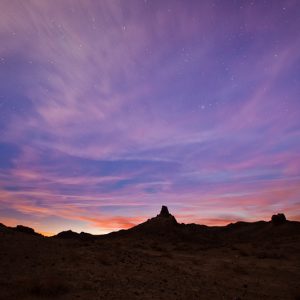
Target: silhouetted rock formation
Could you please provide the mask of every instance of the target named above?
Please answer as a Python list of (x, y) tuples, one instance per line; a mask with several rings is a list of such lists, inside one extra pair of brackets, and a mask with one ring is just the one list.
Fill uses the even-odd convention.
[(158, 222), (162, 223), (163, 222), (164, 224), (168, 223), (173, 224), (177, 224), (177, 222), (175, 218), (172, 214), (170, 214), (168, 209), (167, 206), (162, 206), (160, 213), (157, 215), (158, 216), (149, 220), (158, 223)]
[(88, 233), (82, 232), (80, 234), (71, 230), (66, 230), (68, 231), (63, 231), (54, 236), (54, 237), (64, 239), (76, 239), (87, 240), (91, 240), (95, 238), (93, 235)]
[(31, 228), (26, 226), (21, 225), (17, 225), (14, 229), (15, 231), (24, 233), (34, 235), (41, 235), (39, 234), (34, 231), (35, 230)]
[[(285, 215), (281, 213), (273, 215), (270, 222), (263, 221), (253, 222), (238, 222), (229, 224), (225, 226), (210, 226), (195, 224), (190, 224), (178, 223), (175, 217), (169, 211), (167, 206), (162, 206), (159, 214), (155, 217), (151, 218), (144, 222), (126, 230), (122, 230), (99, 236), (83, 232), (78, 233), (71, 230), (63, 231), (52, 237), (54, 238), (67, 239), (72, 239), (82, 241), (91, 241), (108, 237), (129, 237), (140, 238), (146, 236), (154, 239), (158, 238), (164, 241), (182, 241), (220, 245), (231, 241), (264, 240), (266, 237), (271, 238), (279, 236), (288, 232), (290, 235), (297, 234), (300, 230), (300, 222), (292, 221), (287, 221)], [(20, 225), (16, 227), (7, 227), (0, 223), (0, 232), (17, 232), (37, 236), (43, 236), (35, 232), (32, 228)], [(285, 226), (277, 226), (281, 224), (288, 224)], [(270, 226), (271, 223), (276, 226)]]
[(71, 230), (66, 230), (68, 231), (63, 231), (57, 234), (55, 237), (59, 238), (66, 239), (78, 238), (79, 236), (79, 234), (75, 232), (74, 232)]
[(278, 225), (282, 224), (287, 222), (285, 215), (283, 213), (279, 213), (277, 214), (272, 216), (271, 220), (273, 224)]
[(177, 231), (180, 226), (173, 215), (169, 213), (168, 209), (166, 206), (162, 206), (160, 213), (157, 216), (147, 220), (147, 221), (136, 226), (130, 229), (125, 232), (131, 233), (148, 234), (156, 236), (164, 236), (165, 238), (169, 237), (170, 238)]
[[(267, 238), (270, 239), (277, 238), (284, 234), (294, 235), (300, 231), (300, 222), (287, 222), (283, 214), (278, 214), (280, 217), (275, 216), (275, 222), (272, 217), (272, 222), (263, 221), (251, 222), (242, 222), (242, 221), (230, 224), (226, 226), (208, 226), (196, 224), (190, 224), (178, 223), (174, 216), (171, 214), (166, 206), (162, 206), (160, 213), (155, 217), (148, 219), (148, 220), (129, 229), (116, 232), (109, 234), (109, 236), (117, 237), (142, 238), (148, 238), (163, 243), (167, 241), (176, 243), (179, 242), (188, 242), (213, 246), (220, 246), (236, 242), (243, 242), (255, 240), (263, 241)], [(269, 226), (274, 223), (279, 224), (286, 222), (288, 226)]]
[(158, 216), (163, 217), (169, 217), (170, 215), (169, 211), (168, 210), (167, 206), (162, 206), (160, 213)]

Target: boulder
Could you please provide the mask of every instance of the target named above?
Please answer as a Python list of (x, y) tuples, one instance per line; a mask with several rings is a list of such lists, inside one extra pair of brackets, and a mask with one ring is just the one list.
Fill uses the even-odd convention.
[(278, 225), (282, 224), (287, 222), (285, 215), (283, 213), (279, 213), (277, 214), (272, 216), (271, 221), (273, 224)]

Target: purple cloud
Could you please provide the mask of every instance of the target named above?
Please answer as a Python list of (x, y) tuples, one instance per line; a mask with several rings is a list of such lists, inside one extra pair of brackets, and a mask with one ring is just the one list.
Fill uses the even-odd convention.
[(42, 231), (56, 232), (65, 226), (93, 232), (104, 232), (130, 225), (154, 214), (162, 202), (170, 205), (181, 220), (217, 224), (242, 219), (268, 218), (273, 212), (284, 211), (290, 219), (299, 219), (300, 140), (299, 67), (299, 4), (294, 1), (285, 1), (271, 4), (249, 1), (239, 5), (234, 1), (225, 2), (209, 1), (198, 3), (143, 1), (117, 1), (37, 2), (20, 3), (16, 1), (5, 1), (0, 4), (0, 160), (0, 218), (11, 224), (20, 223), (33, 224)]

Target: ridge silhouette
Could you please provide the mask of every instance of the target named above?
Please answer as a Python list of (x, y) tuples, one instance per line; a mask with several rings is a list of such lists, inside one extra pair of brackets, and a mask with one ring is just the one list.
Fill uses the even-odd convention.
[[(93, 240), (100, 238), (126, 236), (131, 237), (143, 235), (173, 240), (183, 239), (198, 242), (218, 243), (224, 241), (227, 237), (244, 240), (257, 238), (262, 239), (268, 236), (281, 235), (288, 235), (299, 231), (300, 227), (300, 222), (287, 220), (283, 213), (273, 214), (270, 221), (244, 222), (240, 221), (223, 226), (208, 226), (194, 223), (190, 224), (178, 223), (175, 217), (169, 211), (168, 206), (162, 205), (160, 212), (157, 216), (149, 219), (128, 229), (123, 229), (102, 235), (95, 235), (84, 232), (78, 233), (71, 230), (65, 230), (51, 237), (55, 238), (66, 239)], [(42, 237), (42, 235), (36, 232), (32, 228), (20, 225), (13, 227), (8, 227), (0, 222), (0, 231), (4, 232), (11, 231), (29, 235), (33, 235)]]

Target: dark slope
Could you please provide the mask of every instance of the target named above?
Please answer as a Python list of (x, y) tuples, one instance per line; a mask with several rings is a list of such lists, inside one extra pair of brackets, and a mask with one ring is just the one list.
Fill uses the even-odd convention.
[(42, 237), (43, 235), (36, 232), (35, 231), (35, 230), (29, 227), (21, 225), (17, 225), (16, 227), (10, 227), (3, 225), (5, 224), (0, 223), (0, 232), (5, 233), (10, 233), (10, 234), (18, 232), (18, 233), (22, 233), (28, 235), (37, 236)]
[(244, 299), (291, 300), (300, 299), (300, 233), (299, 222), (265, 222), (261, 221), (252, 223), (239, 222), (222, 227), (210, 227), (193, 224), (179, 224), (174, 217), (164, 208), (159, 215), (130, 229), (100, 236), (92, 236), (93, 240), (81, 238), (87, 234), (69, 231), (63, 232), (52, 238), (45, 238), (32, 234), (31, 230), (20, 231), (0, 225), (0, 300), (9, 299), (35, 300), (40, 299), (62, 299), (66, 300), (83, 299), (134, 299), (176, 299), (180, 300), (189, 299)]

